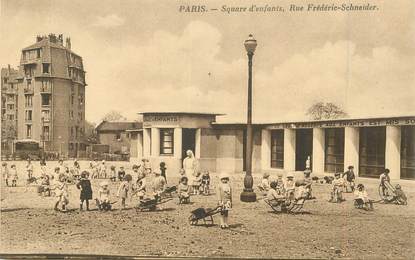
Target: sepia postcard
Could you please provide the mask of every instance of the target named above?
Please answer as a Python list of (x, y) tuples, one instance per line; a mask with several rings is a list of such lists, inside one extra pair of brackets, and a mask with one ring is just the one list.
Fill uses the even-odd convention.
[(406, 259), (415, 258), (415, 14), (415, 2), (410, 0), (116, 0), (0, 0), (1, 136), (0, 259)]

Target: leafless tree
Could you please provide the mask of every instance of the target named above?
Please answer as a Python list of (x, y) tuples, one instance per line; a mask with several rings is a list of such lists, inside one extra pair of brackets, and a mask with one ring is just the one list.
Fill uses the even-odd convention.
[(348, 117), (347, 113), (340, 107), (332, 103), (316, 102), (318, 103), (313, 104), (307, 111), (306, 115), (310, 117), (313, 121), (314, 120), (335, 119)]

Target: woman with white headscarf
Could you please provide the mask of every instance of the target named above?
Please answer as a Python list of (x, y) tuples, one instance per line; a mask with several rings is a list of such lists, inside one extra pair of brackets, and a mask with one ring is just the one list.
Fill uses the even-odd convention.
[[(192, 151), (191, 150), (187, 150), (187, 153), (186, 151), (187, 156), (183, 161), (183, 168), (185, 172), (185, 175), (188, 179), (188, 183), (193, 183), (194, 179), (195, 181), (197, 170), (197, 161)], [(191, 194), (194, 191), (190, 191)]]

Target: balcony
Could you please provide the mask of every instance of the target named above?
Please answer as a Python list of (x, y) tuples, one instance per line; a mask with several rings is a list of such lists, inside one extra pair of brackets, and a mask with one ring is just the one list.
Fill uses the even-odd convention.
[(32, 87), (28, 88), (30, 87), (25, 87), (24, 89), (24, 93), (27, 94), (33, 94), (34, 93), (34, 89)]
[(41, 94), (42, 93), (51, 94), (52, 92), (52, 90), (50, 86), (47, 86), (43, 87), (43, 85), (40, 89)]

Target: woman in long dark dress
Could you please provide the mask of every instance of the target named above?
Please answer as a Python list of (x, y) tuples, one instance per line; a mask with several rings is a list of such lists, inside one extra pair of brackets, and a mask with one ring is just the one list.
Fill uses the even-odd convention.
[(89, 210), (89, 200), (93, 199), (92, 198), (92, 192), (91, 183), (89, 179), (87, 178), (88, 174), (88, 172), (84, 171), (81, 174), (81, 178), (79, 182), (77, 183), (76, 187), (81, 190), (80, 195), (80, 210), (83, 210), (83, 203), (85, 200), (86, 204), (86, 208), (88, 212)]

